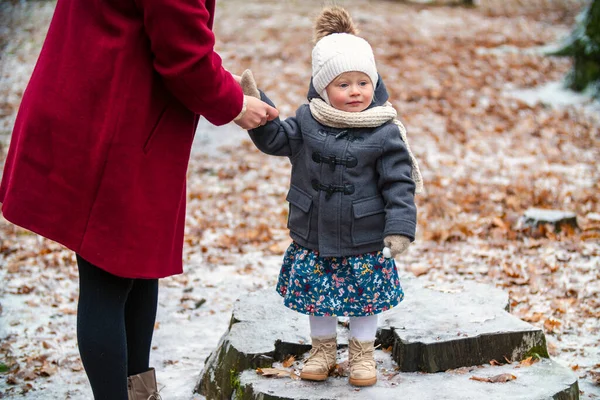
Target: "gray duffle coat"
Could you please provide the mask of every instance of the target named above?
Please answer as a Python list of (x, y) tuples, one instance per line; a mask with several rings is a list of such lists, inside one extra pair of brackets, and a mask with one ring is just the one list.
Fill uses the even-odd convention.
[[(411, 164), (406, 147), (400, 136), (399, 128), (391, 121), (375, 128), (360, 128), (342, 129), (322, 125), (313, 118), (308, 103), (299, 107), (295, 116), (282, 120), (278, 118), (249, 132), (251, 139), (262, 152), (271, 155), (289, 157), (292, 167), (290, 188), (286, 199), (289, 203), (288, 226), (291, 238), (300, 245), (319, 252), (322, 257), (347, 256), (382, 250), (384, 237), (391, 235), (402, 235), (414, 240), (416, 227), (415, 185), (411, 177)], [(388, 99), (387, 91), (380, 77), (376, 89), (373, 103), (370, 107), (383, 105)], [(309, 100), (318, 96), (311, 83), (308, 96)], [(273, 105), (272, 101), (261, 91), (261, 100)]]

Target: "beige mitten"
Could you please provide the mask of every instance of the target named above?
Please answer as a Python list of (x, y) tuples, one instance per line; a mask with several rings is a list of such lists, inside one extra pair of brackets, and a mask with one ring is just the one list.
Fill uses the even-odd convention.
[(389, 250), (390, 248), (391, 258), (395, 258), (398, 255), (402, 254), (408, 247), (410, 243), (410, 238), (400, 235), (390, 235), (384, 238), (384, 244)]
[(251, 70), (247, 69), (242, 73), (240, 84), (242, 88), (244, 95), (255, 97), (260, 99), (260, 93), (258, 89), (254, 78)]

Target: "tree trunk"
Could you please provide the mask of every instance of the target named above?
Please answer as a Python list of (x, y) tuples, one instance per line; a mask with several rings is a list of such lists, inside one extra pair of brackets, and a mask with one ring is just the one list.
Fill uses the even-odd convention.
[(567, 56), (573, 57), (574, 63), (573, 67), (566, 77), (567, 86), (571, 89), (580, 92), (590, 87), (593, 96), (600, 99), (600, 0), (593, 0), (585, 12), (582, 14), (568, 40), (567, 44), (560, 50), (552, 55)]

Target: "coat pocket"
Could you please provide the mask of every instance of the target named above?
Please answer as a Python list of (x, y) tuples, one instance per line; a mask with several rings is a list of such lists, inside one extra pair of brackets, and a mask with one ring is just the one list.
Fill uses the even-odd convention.
[(290, 203), (287, 228), (306, 240), (309, 236), (312, 210), (312, 197), (300, 189), (293, 185), (291, 187), (287, 195), (286, 200)]
[(354, 245), (361, 245), (383, 241), (383, 233), (385, 225), (385, 205), (381, 195), (369, 198), (360, 200), (353, 202), (352, 207), (353, 211), (352, 228), (352, 240)]

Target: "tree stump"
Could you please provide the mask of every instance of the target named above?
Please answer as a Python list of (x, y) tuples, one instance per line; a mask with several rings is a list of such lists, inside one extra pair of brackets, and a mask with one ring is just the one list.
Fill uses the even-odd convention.
[[(570, 371), (549, 360), (543, 332), (508, 313), (508, 296), (499, 289), (472, 282), (448, 285), (434, 284), (421, 278), (403, 279), (406, 298), (399, 306), (380, 315), (377, 342), (380, 346), (376, 352), (379, 380), (375, 386), (358, 390), (348, 384), (346, 377), (332, 377), (325, 383), (299, 381), (289, 374), (284, 378), (268, 378), (257, 374), (256, 369), (269, 367), (293, 354), (300, 361), (310, 348), (309, 317), (287, 309), (272, 288), (243, 296), (235, 303), (230, 327), (208, 359), (196, 390), (210, 399), (358, 399), (439, 398), (435, 394), (444, 393), (444, 399), (465, 399), (550, 398), (570, 400), (578, 398), (577, 377)], [(341, 323), (338, 327), (338, 364), (343, 365), (347, 356), (348, 331)], [(471, 379), (472, 377), (484, 379), (501, 374), (509, 374), (517, 378), (513, 381), (495, 384)], [(534, 355), (542, 360), (529, 367), (519, 368), (518, 361)], [(489, 365), (493, 359), (496, 364), (507, 364), (502, 366)]]

